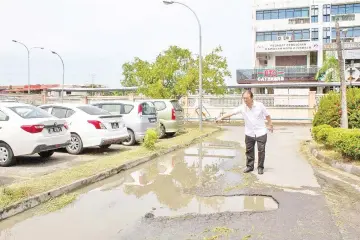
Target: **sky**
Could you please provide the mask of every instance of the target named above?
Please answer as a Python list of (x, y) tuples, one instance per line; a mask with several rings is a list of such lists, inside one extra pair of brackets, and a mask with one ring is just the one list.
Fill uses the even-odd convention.
[[(62, 84), (62, 64), (60, 58), (50, 52), (55, 51), (62, 57), (65, 67), (65, 84), (91, 84), (92, 82), (110, 87), (120, 87), (120, 81), (123, 77), (122, 72), (122, 64), (132, 60), (136, 57), (150, 61), (154, 60), (158, 54), (173, 45), (189, 49), (195, 54), (199, 52), (198, 26), (195, 17), (191, 11), (179, 4), (164, 5), (162, 0), (21, 0), (0, 0), (0, 85), (27, 85), (27, 50), (19, 44), (11, 42), (13, 39), (21, 42), (29, 47), (41, 47), (45, 49), (31, 49), (30, 56), (31, 84)], [(251, 68), (253, 60), (252, 52), (253, 46), (251, 35), (252, 22), (251, 9), (252, 1), (246, 0), (179, 0), (192, 8), (198, 16), (202, 25), (203, 45), (203, 56), (219, 45), (223, 48), (223, 55), (227, 58), (232, 77), (226, 81), (230, 85), (235, 85), (236, 69), (245, 68)]]

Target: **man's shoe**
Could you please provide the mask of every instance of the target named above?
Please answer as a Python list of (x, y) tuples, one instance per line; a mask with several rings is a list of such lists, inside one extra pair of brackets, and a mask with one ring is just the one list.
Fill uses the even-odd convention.
[(253, 171), (255, 169), (248, 167), (244, 170), (244, 173), (248, 173)]
[(258, 168), (258, 174), (261, 175), (265, 172), (264, 171), (261, 167), (259, 170)]

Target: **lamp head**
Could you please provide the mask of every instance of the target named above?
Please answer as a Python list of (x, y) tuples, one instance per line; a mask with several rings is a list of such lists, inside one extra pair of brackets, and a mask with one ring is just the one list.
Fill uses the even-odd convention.
[(174, 1), (170, 1), (164, 0), (163, 3), (167, 5), (170, 5), (174, 3)]

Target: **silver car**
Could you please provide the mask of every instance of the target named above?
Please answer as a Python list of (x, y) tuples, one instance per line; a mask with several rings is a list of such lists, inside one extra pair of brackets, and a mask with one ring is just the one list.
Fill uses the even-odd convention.
[(129, 135), (129, 139), (121, 143), (124, 145), (129, 146), (133, 145), (137, 142), (142, 141), (148, 128), (152, 128), (156, 129), (158, 124), (157, 121), (157, 115), (156, 110), (154, 104), (150, 101), (142, 100), (144, 101), (135, 101), (118, 100), (114, 101), (107, 101), (92, 103), (91, 105), (104, 109), (113, 114), (122, 114), (124, 122), (128, 130)]

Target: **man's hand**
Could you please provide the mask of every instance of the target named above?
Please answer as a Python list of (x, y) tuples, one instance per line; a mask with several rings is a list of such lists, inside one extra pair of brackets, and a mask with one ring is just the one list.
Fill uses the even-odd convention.
[(215, 120), (216, 123), (218, 123), (222, 121), (222, 118), (220, 117), (216, 117)]
[(273, 125), (269, 125), (268, 128), (268, 129), (272, 134), (273, 132)]

